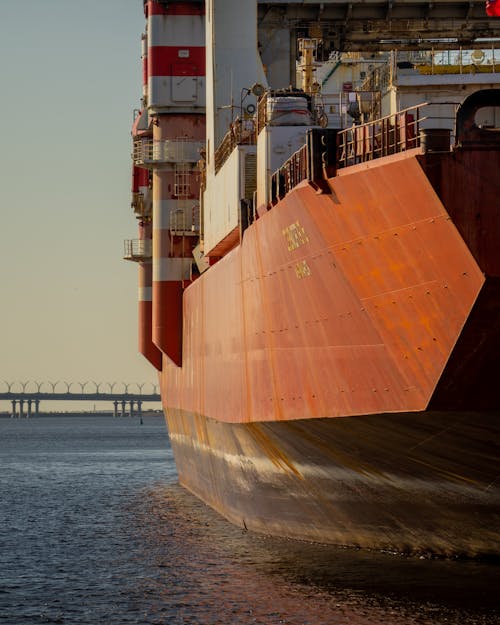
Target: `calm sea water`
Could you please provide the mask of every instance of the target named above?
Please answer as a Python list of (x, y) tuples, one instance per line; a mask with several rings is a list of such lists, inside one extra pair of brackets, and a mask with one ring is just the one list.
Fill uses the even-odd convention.
[(0, 418), (0, 625), (59, 623), (75, 625), (167, 624), (356, 625), (462, 625), (499, 623), (499, 564), (413, 559), (393, 555), (332, 548), (261, 536), (233, 527), (177, 485), (175, 469), (162, 418), (145, 418), (143, 424), (132, 418), (65, 416), (25, 420)]

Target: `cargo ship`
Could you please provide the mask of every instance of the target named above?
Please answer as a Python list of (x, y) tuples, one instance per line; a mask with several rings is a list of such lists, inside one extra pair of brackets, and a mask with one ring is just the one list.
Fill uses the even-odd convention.
[[(158, 371), (164, 411), (181, 484), (233, 523), (257, 532), (346, 546), (448, 556), (497, 556), (500, 552), (499, 420), (500, 416), (500, 201), (500, 78), (494, 60), (472, 51), (471, 72), (451, 72), (451, 62), (422, 66), (408, 56), (332, 56), (324, 63), (317, 61), (318, 41), (312, 36), (297, 40), (299, 82), (288, 86), (290, 51), (276, 36), (272, 55), (257, 37), (257, 1), (216, 0), (203, 2), (145, 0), (147, 26), (142, 38), (143, 102), (134, 119), (132, 205), (139, 228), (138, 238), (126, 242), (125, 258), (137, 262), (139, 277), (139, 350)], [(363, 86), (344, 80), (340, 94), (329, 97), (321, 86), (353, 64), (362, 68)]]

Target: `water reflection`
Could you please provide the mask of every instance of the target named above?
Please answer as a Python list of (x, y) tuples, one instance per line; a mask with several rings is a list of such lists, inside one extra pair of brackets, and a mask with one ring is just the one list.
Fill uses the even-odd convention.
[(492, 625), (500, 622), (497, 604), (498, 565), (469, 562), (422, 561), (392, 555), (340, 549), (266, 537), (235, 528), (176, 484), (176, 474), (162, 419), (146, 420), (143, 425), (131, 419), (61, 417), (32, 420), (0, 419), (0, 625), (37, 625), (41, 623), (63, 623), (67, 625), (270, 625)]
[[(191, 623), (322, 625), (375, 625), (442, 625), (490, 625), (500, 622), (497, 596), (499, 566), (491, 563), (422, 560), (359, 550), (342, 549), (262, 536), (232, 526), (180, 487), (173, 485), (142, 491), (140, 502), (135, 502), (128, 511), (142, 529), (137, 539), (138, 565), (146, 574), (134, 592), (135, 601), (146, 608), (150, 622)], [(146, 597), (156, 599), (149, 607)]]

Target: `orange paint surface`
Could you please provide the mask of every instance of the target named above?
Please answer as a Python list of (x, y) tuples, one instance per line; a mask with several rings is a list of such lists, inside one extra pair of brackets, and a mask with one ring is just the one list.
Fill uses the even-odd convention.
[(167, 405), (229, 422), (282, 420), (424, 410), (485, 279), (413, 155), (346, 173), (330, 181), (334, 193), (322, 195), (303, 182), (245, 232), (243, 241), (186, 290), (183, 303), (184, 335), (182, 368), (167, 367), (163, 375)]

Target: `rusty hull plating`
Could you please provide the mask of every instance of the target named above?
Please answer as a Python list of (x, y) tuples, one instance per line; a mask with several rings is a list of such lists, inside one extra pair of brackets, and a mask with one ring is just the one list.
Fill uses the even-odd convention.
[(480, 147), (464, 140), (452, 151), (423, 153), (420, 147), (343, 169), (328, 181), (329, 193), (303, 181), (245, 231), (241, 245), (230, 252), (184, 292), (184, 359), (182, 369), (168, 365), (162, 379), (162, 393), (181, 483), (233, 522), (258, 531), (345, 545), (447, 555), (499, 555), (500, 494), (496, 483), (499, 395), (497, 390), (500, 310), (498, 172), (500, 168), (498, 133)]
[[(184, 292), (184, 357), (182, 369), (166, 372), (168, 406), (229, 422), (271, 421), (425, 410), (452, 350), (484, 284), (484, 275), (452, 222), (419, 163), (417, 153), (407, 153), (342, 170), (330, 182), (332, 194), (319, 193), (310, 185), (303, 182), (245, 232), (242, 245), (230, 252)], [(224, 381), (225, 391), (221, 394), (220, 381)]]

